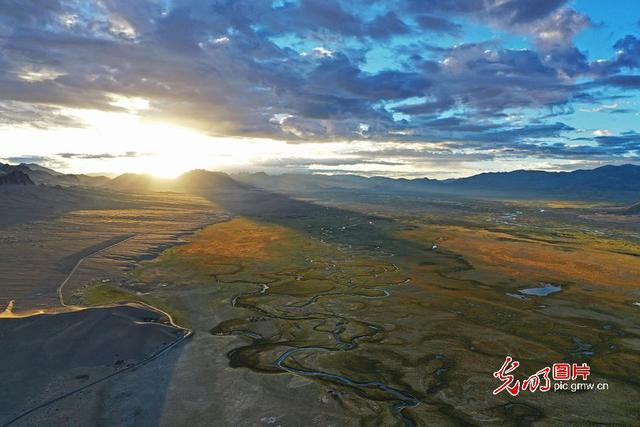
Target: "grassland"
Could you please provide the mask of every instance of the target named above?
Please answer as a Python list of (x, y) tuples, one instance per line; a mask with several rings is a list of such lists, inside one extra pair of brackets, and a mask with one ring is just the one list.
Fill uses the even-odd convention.
[(500, 274), (519, 284), (537, 283), (546, 281), (568, 283), (578, 283), (595, 286), (635, 288), (640, 272), (640, 246), (620, 239), (595, 239), (577, 232), (560, 239), (556, 237), (544, 239), (505, 232), (450, 226), (432, 226), (404, 233), (405, 237), (425, 242), (437, 242), (441, 248), (463, 256), (480, 271), (496, 275)]
[[(196, 334), (175, 359), (166, 378), (160, 420), (168, 426), (209, 422), (230, 425), (258, 425), (270, 422), (286, 425), (507, 425), (634, 424), (640, 411), (640, 313), (638, 288), (640, 244), (635, 223), (603, 222), (602, 206), (568, 202), (429, 199), (383, 194), (302, 202), (262, 192), (221, 196), (205, 195), (191, 200), (195, 205), (183, 211), (175, 204), (157, 212), (118, 208), (111, 223), (108, 211), (75, 211), (58, 219), (67, 227), (73, 223), (107, 230), (105, 239), (123, 227), (139, 236), (116, 250), (88, 259), (78, 273), (71, 298), (84, 306), (138, 300), (164, 309)], [(609, 391), (582, 393), (525, 393), (516, 398), (491, 394), (498, 384), (493, 375), (508, 354), (520, 361), (519, 380), (555, 362), (590, 363), (593, 382), (608, 382)], [(560, 287), (560, 291), (546, 296), (528, 295), (519, 291), (545, 283)], [(135, 380), (151, 386), (152, 376), (141, 375)], [(131, 410), (121, 401), (109, 401), (122, 410)], [(117, 394), (115, 385), (99, 392)], [(199, 211), (195, 222), (187, 211)], [(124, 380), (120, 387), (138, 387)], [(146, 224), (135, 220), (144, 213)], [(154, 229), (153, 240), (144, 230)], [(204, 206), (215, 214), (207, 218)], [(209, 225), (202, 228), (203, 219), (210, 218)]]
[[(634, 280), (640, 274), (636, 267), (638, 245), (626, 238), (597, 236), (552, 217), (524, 224), (487, 224), (487, 219), (501, 216), (496, 213), (477, 213), (461, 218), (461, 224), (425, 222), (416, 216), (393, 222), (353, 213), (289, 218), (241, 217), (205, 228), (185, 245), (171, 249), (136, 272), (135, 279), (152, 287), (158, 282), (169, 283), (174, 296), (178, 287), (199, 288), (199, 296), (220, 302), (219, 294), (232, 295), (227, 302), (231, 308), (219, 323), (206, 325), (213, 336), (241, 339), (228, 353), (230, 367), (249, 369), (262, 375), (290, 375), (314, 381), (329, 391), (333, 399), (361, 425), (456, 425), (461, 424), (516, 425), (611, 421), (612, 412), (620, 424), (631, 423), (638, 407), (630, 402), (640, 397), (637, 366), (639, 329)], [(515, 401), (490, 394), (496, 384), (492, 375), (509, 353), (526, 365), (523, 375), (560, 361), (589, 362), (595, 380), (609, 382), (612, 391), (599, 394), (596, 402), (589, 394), (528, 394)], [(524, 296), (518, 290), (539, 285), (543, 282), (559, 284), (563, 291), (546, 297)]]
[(87, 284), (84, 288), (77, 291), (76, 296), (83, 306), (92, 307), (97, 307), (112, 304), (133, 303), (140, 302), (157, 308), (169, 314), (177, 324), (184, 324), (186, 316), (182, 310), (172, 305), (170, 301), (151, 295), (146, 295), (118, 286), (96, 282)]
[[(3, 273), (0, 295), (0, 305), (4, 306), (11, 300), (16, 300), (16, 310), (50, 307), (58, 304), (57, 289), (79, 261), (83, 259), (81, 268), (68, 280), (64, 290), (67, 301), (73, 304), (72, 293), (92, 280), (110, 279), (115, 281), (142, 259), (152, 257), (168, 247), (180, 243), (181, 237), (215, 221), (223, 220), (223, 216), (214, 204), (200, 197), (184, 194), (129, 194), (104, 191), (96, 194), (77, 189), (54, 190), (36, 187), (35, 194), (25, 194), (17, 201), (3, 200), (3, 209), (11, 209), (13, 203), (17, 214), (3, 216), (0, 220), (0, 269)], [(22, 210), (34, 209), (41, 218), (35, 222), (29, 215), (22, 215)], [(47, 198), (68, 197), (57, 202)]]

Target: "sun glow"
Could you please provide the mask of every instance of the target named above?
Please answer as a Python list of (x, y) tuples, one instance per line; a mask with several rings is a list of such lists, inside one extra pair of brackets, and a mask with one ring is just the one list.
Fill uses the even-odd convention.
[[(61, 113), (72, 118), (83, 127), (63, 127), (40, 129), (30, 126), (0, 126), (0, 140), (10, 142), (3, 146), (1, 161), (18, 162), (35, 162), (66, 173), (95, 173), (114, 176), (124, 173), (145, 173), (161, 178), (173, 178), (193, 169), (204, 169), (225, 172), (248, 172), (263, 171), (273, 174), (311, 170), (317, 173), (356, 173), (364, 175), (385, 174), (398, 177), (428, 176), (440, 176), (436, 162), (423, 159), (417, 163), (412, 159), (395, 159), (389, 163), (356, 162), (360, 159), (358, 152), (374, 153), (385, 148), (399, 148), (399, 143), (361, 140), (330, 142), (302, 142), (292, 143), (264, 138), (216, 137), (171, 123), (147, 118), (150, 106), (144, 98), (113, 97), (113, 105), (125, 111), (111, 112), (82, 109), (66, 109)], [(412, 145), (403, 142), (402, 148), (424, 149), (422, 144)], [(457, 172), (464, 172), (462, 165), (457, 165)], [(384, 150), (375, 158), (385, 158)], [(443, 177), (449, 177), (445, 166)], [(498, 165), (494, 160), (491, 166), (495, 169)], [(429, 150), (437, 149), (432, 143)]]
[[(13, 162), (34, 161), (64, 172), (73, 173), (98, 173), (116, 175), (128, 172), (149, 174), (163, 178), (173, 178), (187, 171), (200, 168), (228, 172), (262, 170), (264, 162), (299, 157), (322, 158), (334, 154), (338, 155), (352, 148), (346, 143), (305, 143), (291, 144), (281, 141), (263, 138), (215, 137), (169, 123), (145, 119), (139, 112), (148, 108), (143, 99), (114, 98), (114, 105), (124, 108), (128, 112), (107, 112), (92, 110), (65, 110), (63, 114), (75, 118), (83, 127), (66, 127), (42, 129), (26, 126), (0, 127), (0, 138), (4, 141), (13, 141), (2, 152), (5, 159), (14, 158)], [(43, 159), (27, 160), (35, 154)]]
[(2, 153), (7, 157), (36, 153), (56, 159), (61, 163), (56, 168), (76, 173), (101, 172), (115, 175), (126, 172), (146, 173), (167, 179), (196, 168), (221, 169), (246, 164), (248, 160), (246, 148), (242, 141), (229, 138), (214, 138), (195, 131), (167, 123), (145, 120), (136, 114), (126, 113), (110, 113), (91, 110), (68, 110), (64, 112), (78, 119), (85, 126), (78, 128), (56, 128), (43, 130), (30, 127), (5, 127), (0, 130), (0, 136), (6, 141), (15, 142)]

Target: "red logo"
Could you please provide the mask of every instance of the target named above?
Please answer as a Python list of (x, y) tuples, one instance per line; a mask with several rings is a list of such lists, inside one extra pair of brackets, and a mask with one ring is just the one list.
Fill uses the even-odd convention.
[[(520, 366), (520, 362), (516, 361), (512, 357), (507, 356), (503, 364), (499, 370), (492, 375), (503, 383), (492, 391), (495, 396), (504, 391), (508, 393), (512, 396), (516, 396), (522, 391), (539, 392), (547, 392), (551, 390), (552, 386), (550, 375), (556, 381), (564, 381), (575, 380), (579, 378), (586, 382), (590, 374), (590, 367), (585, 363), (580, 364), (558, 363), (553, 364), (552, 367), (545, 367), (522, 381), (514, 377), (513, 372)], [(567, 387), (561, 387), (555, 386), (554, 390), (567, 390)]]

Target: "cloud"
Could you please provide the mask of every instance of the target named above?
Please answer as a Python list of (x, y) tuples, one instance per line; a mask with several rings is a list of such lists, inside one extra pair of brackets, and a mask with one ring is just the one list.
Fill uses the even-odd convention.
[(409, 0), (410, 7), (416, 10), (431, 10), (445, 13), (462, 14), (472, 14), (495, 15), (503, 18), (510, 17), (510, 21), (516, 19), (520, 21), (537, 19), (542, 17), (565, 2), (556, 0), (540, 0), (534, 5), (525, 0), (508, 0), (504, 1), (496, 0)]
[(61, 160), (54, 157), (38, 155), (23, 155), (19, 156), (13, 156), (2, 158), (2, 160), (13, 164), (32, 164), (32, 163), (54, 169), (66, 168), (68, 166), (66, 162)]
[(50, 158), (45, 156), (35, 155), (25, 155), (21, 156), (17, 156), (7, 157), (3, 159), (11, 163), (40, 163), (48, 161)]
[(40, 25), (52, 22), (62, 11), (63, 9), (62, 3), (57, 0), (44, 1), (36, 0), (6, 0), (0, 3), (0, 15), (5, 20), (14, 24), (31, 25)]
[(451, 21), (447, 19), (441, 17), (430, 15), (419, 15), (415, 18), (420, 27), (428, 31), (439, 33), (444, 33), (456, 36), (462, 34), (462, 26)]
[(597, 85), (618, 87), (619, 88), (635, 89), (640, 88), (640, 75), (615, 75), (608, 77), (599, 79), (594, 82)]
[[(378, 142), (452, 144), (452, 157), (469, 156), (478, 151), (518, 155), (588, 156), (631, 155), (633, 144), (613, 145), (597, 138), (617, 135), (590, 135), (556, 120), (582, 110), (597, 112), (619, 92), (640, 90), (640, 76), (635, 73), (640, 63), (640, 43), (636, 35), (627, 35), (612, 44), (610, 58), (594, 62), (575, 44), (576, 36), (593, 23), (566, 0), (390, 0), (373, 4), (368, 0), (304, 0), (275, 3), (244, 0), (121, 1), (103, 0), (99, 2), (12, 0), (0, 3), (0, 126), (27, 124), (41, 128), (84, 125), (69, 115), (68, 109), (89, 109), (136, 114), (142, 119), (172, 122), (218, 136), (265, 137), (293, 142), (368, 140)], [(64, 159), (108, 158), (114, 154), (60, 153)], [(483, 41), (471, 30), (475, 25), (490, 30), (498, 38)], [(606, 114), (629, 114), (632, 108), (610, 108)], [(577, 146), (570, 138), (580, 136), (590, 139)], [(139, 107), (114, 100), (137, 100)]]
[(392, 166), (401, 165), (404, 163), (384, 160), (370, 160), (362, 158), (279, 158), (255, 162), (257, 166), (267, 167), (290, 168), (297, 168), (309, 166), (335, 166), (370, 165), (381, 165)]
[(630, 131), (619, 135), (613, 135), (609, 134), (605, 135), (597, 135), (596, 140), (599, 146), (615, 147), (627, 149), (640, 149), (640, 134), (634, 131)]
[(566, 3), (566, 0), (540, 0), (533, 2), (525, 0), (510, 0), (512, 1), (494, 2), (493, 11), (497, 16), (506, 17), (510, 23), (515, 24), (523, 23), (537, 20), (546, 17), (553, 11), (557, 9), (562, 5)]
[(533, 26), (536, 36), (536, 43), (538, 51), (544, 58), (545, 64), (552, 67), (570, 77), (589, 71), (589, 65), (585, 54), (576, 48), (573, 44), (574, 37), (581, 31), (591, 25), (589, 18), (571, 9), (563, 8), (558, 10), (546, 19)]
[(22, 102), (10, 100), (8, 101), (0, 101), (0, 125), (9, 126), (16, 125), (27, 124), (35, 128), (44, 129), (55, 127), (82, 127), (83, 124), (76, 119), (63, 113), (57, 108), (46, 105), (33, 104), (26, 102)]
[(384, 14), (377, 16), (372, 22), (367, 25), (367, 34), (376, 39), (386, 39), (392, 36), (409, 33), (410, 31), (409, 27), (401, 20), (395, 12), (388, 12)]
[(596, 61), (592, 66), (594, 72), (604, 75), (620, 72), (624, 68), (632, 69), (640, 67), (640, 39), (633, 35), (626, 35), (625, 37), (616, 41), (613, 46), (615, 50), (615, 55), (612, 59)]
[(105, 159), (126, 158), (130, 158), (144, 156), (145, 154), (133, 151), (129, 151), (121, 154), (105, 153), (90, 154), (84, 153), (57, 153), (56, 155), (63, 158), (68, 159), (96, 159), (101, 160)]
[(514, 28), (544, 19), (565, 4), (567, 0), (539, 0), (535, 1), (523, 0), (408, 0), (409, 8), (414, 11), (431, 13), (436, 12), (452, 15), (461, 15), (502, 28)]

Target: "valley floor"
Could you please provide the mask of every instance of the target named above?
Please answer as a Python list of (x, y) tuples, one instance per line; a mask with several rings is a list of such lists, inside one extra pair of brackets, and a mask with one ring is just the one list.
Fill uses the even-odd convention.
[[(135, 301), (163, 309), (194, 335), (163, 356), (55, 402), (19, 420), (15, 425), (294, 425), (536, 425), (599, 424), (634, 425), (640, 413), (640, 301), (640, 227), (633, 221), (621, 222), (600, 214), (597, 206), (569, 205), (553, 201), (492, 201), (353, 194), (347, 198), (317, 196), (316, 200), (299, 200), (255, 190), (190, 195), (140, 194), (137, 209), (117, 208), (73, 210), (46, 221), (12, 224), (2, 229), (0, 250), (11, 285), (0, 287), (0, 301), (16, 300), (14, 312), (55, 307), (57, 288), (78, 261), (84, 259), (62, 290), (64, 301), (74, 306), (127, 307)], [(515, 397), (491, 392), (501, 384), (494, 375), (508, 355), (521, 362), (514, 378), (521, 380), (554, 363), (587, 363), (591, 368), (590, 383), (607, 383), (609, 390), (524, 392)], [(37, 384), (40, 400), (56, 396), (145, 358), (153, 349), (141, 346), (138, 353), (113, 356), (115, 360), (62, 358), (48, 368), (45, 384)], [(87, 328), (85, 338), (73, 348), (89, 356), (91, 346), (110, 347), (120, 335), (114, 332)], [(10, 416), (33, 407), (38, 399), (25, 400), (25, 392), (0, 395), (0, 407), (13, 408)], [(43, 350), (57, 356), (61, 347), (41, 337)], [(14, 351), (29, 352), (14, 335)], [(23, 371), (15, 357), (3, 364)], [(69, 332), (67, 326), (59, 326), (60, 340)], [(31, 258), (27, 269), (18, 260)]]

